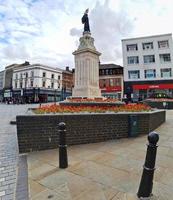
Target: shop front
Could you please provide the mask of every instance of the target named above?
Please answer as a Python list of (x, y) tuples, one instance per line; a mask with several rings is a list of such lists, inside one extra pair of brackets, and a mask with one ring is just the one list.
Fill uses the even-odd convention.
[(142, 99), (146, 99), (147, 98), (160, 96), (161, 97), (169, 97), (173, 98), (173, 83), (168, 83), (170, 84), (145, 84), (137, 85), (139, 84), (133, 85), (133, 92), (134, 96), (136, 96)]
[(122, 90), (121, 86), (113, 86), (111, 87), (101, 88), (101, 92), (102, 96), (106, 97), (107, 98), (117, 99), (121, 100), (122, 94)]
[(147, 98), (155, 98), (160, 97), (160, 98), (164, 97), (173, 98), (173, 80), (162, 80), (160, 81), (142, 81), (128, 82), (124, 82), (124, 94), (126, 94), (128, 101), (133, 101), (135, 102), (143, 100)]

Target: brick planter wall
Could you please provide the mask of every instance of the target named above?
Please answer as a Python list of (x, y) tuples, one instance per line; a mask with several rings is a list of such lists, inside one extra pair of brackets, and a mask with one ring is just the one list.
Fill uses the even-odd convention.
[(128, 137), (128, 116), (131, 114), (136, 114), (138, 117), (138, 134), (148, 134), (150, 131), (155, 129), (165, 121), (165, 111), (156, 111), (148, 113), (131, 113), (99, 114), (72, 114), (50, 115), (25, 115), (16, 117), (17, 121), (17, 132), (19, 148), (19, 152), (22, 153), (26, 152), (58, 148), (58, 142), (59, 140), (57, 127), (59, 122), (65, 122), (67, 131), (67, 141), (68, 145), (81, 144), (88, 143), (103, 142), (103, 141), (121, 138)]

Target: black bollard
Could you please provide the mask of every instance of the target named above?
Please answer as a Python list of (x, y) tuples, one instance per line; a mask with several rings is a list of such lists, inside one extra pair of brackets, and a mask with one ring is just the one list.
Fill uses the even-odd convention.
[(67, 168), (68, 166), (67, 152), (66, 137), (66, 124), (63, 122), (62, 122), (58, 124), (59, 130), (58, 129), (59, 133), (59, 168)]
[(155, 166), (156, 157), (157, 149), (157, 143), (159, 140), (159, 135), (155, 132), (151, 132), (148, 136), (149, 145), (148, 143), (147, 146), (147, 152), (144, 166), (143, 167), (143, 172), (140, 184), (139, 189), (137, 194), (138, 198), (147, 198), (151, 196), (152, 195), (153, 181)]

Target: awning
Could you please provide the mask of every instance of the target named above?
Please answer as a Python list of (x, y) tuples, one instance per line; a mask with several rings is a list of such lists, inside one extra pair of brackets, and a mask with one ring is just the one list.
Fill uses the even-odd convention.
[(153, 89), (173, 89), (173, 84), (142, 84), (140, 85), (133, 85), (133, 90), (138, 90)]

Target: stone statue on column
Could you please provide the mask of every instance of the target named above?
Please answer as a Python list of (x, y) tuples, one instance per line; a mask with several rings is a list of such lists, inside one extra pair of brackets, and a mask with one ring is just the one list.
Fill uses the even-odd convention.
[(86, 10), (81, 20), (84, 25), (84, 32), (90, 32), (89, 20), (88, 15), (89, 9), (86, 9)]

